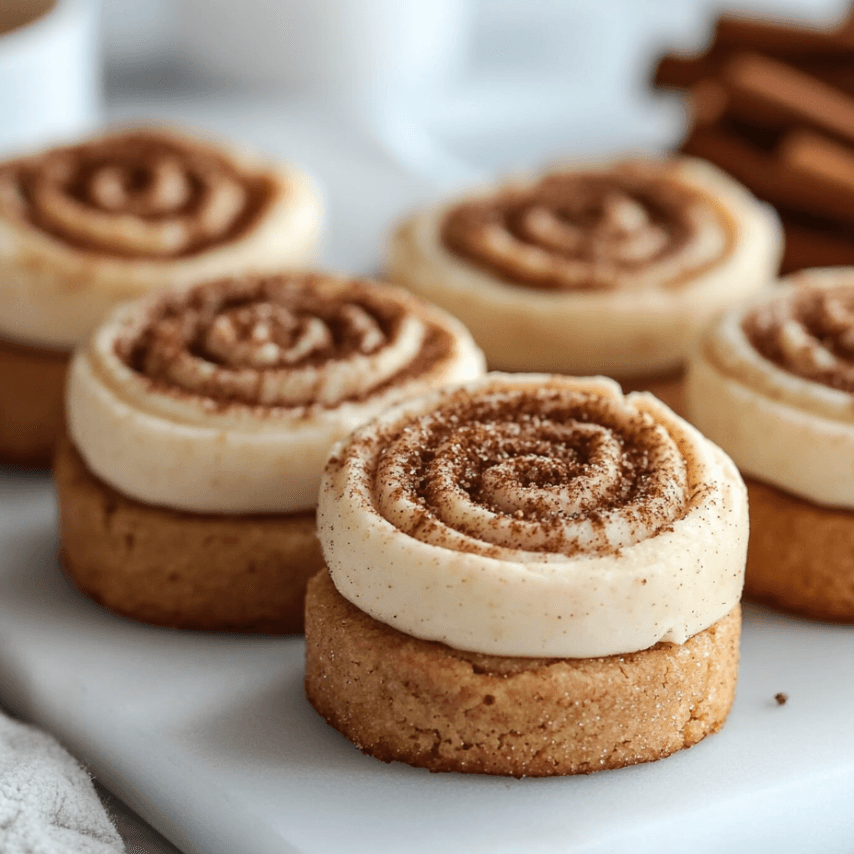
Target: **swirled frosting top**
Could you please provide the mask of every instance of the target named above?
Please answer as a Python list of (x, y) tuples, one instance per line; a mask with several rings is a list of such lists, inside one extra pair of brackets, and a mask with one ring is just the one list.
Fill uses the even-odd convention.
[(534, 183), (507, 186), (495, 193), (464, 202), (446, 214), (441, 231), (445, 246), (457, 255), (513, 284), (539, 289), (560, 290), (642, 289), (674, 287), (725, 258), (731, 250), (733, 225), (725, 209), (710, 196), (681, 180), (666, 161), (622, 161), (607, 168), (549, 173)]
[[(292, 274), (217, 281), (127, 305), (95, 333), (89, 346), (78, 353), (73, 363), (68, 402), (70, 433), (93, 471), (117, 488), (142, 500), (182, 509), (245, 512), (313, 507), (325, 453), (334, 441), (392, 403), (442, 383), (476, 376), (483, 371), (483, 358), (460, 323), (403, 291), (365, 281), (314, 274)], [(230, 484), (223, 472), (239, 472)]]
[(854, 392), (854, 290), (850, 282), (824, 288), (801, 288), (755, 307), (743, 318), (742, 326), (750, 342), (763, 357), (790, 373), (850, 394)]
[(115, 341), (115, 351), (128, 367), (147, 380), (151, 390), (174, 399), (186, 398), (207, 411), (252, 408), (332, 407), (366, 397), (392, 385), (400, 385), (446, 361), (454, 349), (453, 334), (437, 322), (432, 324), (412, 310), (413, 301), (402, 302), (384, 289), (366, 281), (352, 280), (346, 286), (318, 274), (284, 276), (223, 281), (168, 295), (151, 304)]
[(550, 376), (490, 374), (483, 380), (403, 404), (372, 422), (336, 447), (327, 465), (318, 513), (319, 534), (331, 575), (342, 594), (367, 613), (409, 634), (477, 652), (527, 656), (595, 656), (643, 649), (661, 640), (681, 642), (724, 616), (739, 601), (748, 531), (744, 488), (732, 463), (711, 443), (649, 395), (623, 395), (613, 381)]
[(545, 386), (533, 392), (526, 388), (503, 389), (501, 393), (454, 399), (391, 439), (377, 462), (378, 506), (383, 515), (415, 539), (496, 557), (526, 552), (563, 555), (608, 554), (653, 535), (683, 514), (687, 499), (686, 464), (674, 440), (647, 413), (629, 410), (611, 398)]
[(216, 151), (197, 140), (154, 130), (132, 130), (0, 164), (0, 213), (23, 220), (57, 240), (81, 250), (118, 257), (170, 259), (192, 255), (239, 238), (263, 214), (278, 188), (264, 173), (245, 172)]

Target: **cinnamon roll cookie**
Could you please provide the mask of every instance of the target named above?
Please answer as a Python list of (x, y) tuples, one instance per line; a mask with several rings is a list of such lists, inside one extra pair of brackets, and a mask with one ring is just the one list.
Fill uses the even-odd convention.
[(117, 303), (168, 285), (186, 285), (214, 277), (254, 271), (271, 272), (311, 260), (321, 225), (321, 204), (315, 186), (295, 168), (262, 160), (171, 131), (141, 129), (107, 134), (75, 145), (0, 163), (0, 461), (47, 464), (62, 423), (62, 387), (71, 349), (85, 338)]
[(672, 390), (690, 345), (710, 318), (751, 293), (776, 273), (781, 248), (777, 218), (745, 189), (712, 165), (689, 157), (664, 160), (629, 160), (551, 172), (533, 180), (511, 183), (420, 214), (405, 222), (393, 238), (389, 261), (390, 278), (448, 309), (467, 325), (486, 354), (490, 367), (505, 370), (543, 370), (574, 374), (604, 374), (622, 380), (627, 387), (648, 388), (664, 377), (663, 390)]
[(688, 367), (687, 390), (691, 418), (703, 432), (726, 449), (746, 477), (750, 499), (751, 531), (745, 594), (790, 611), (828, 620), (854, 621), (854, 295), (854, 268), (830, 268), (794, 274), (778, 289), (725, 316), (703, 339)]
[(69, 574), (85, 592), (114, 611), (145, 621), (177, 627), (285, 632), (301, 629), (305, 580), (323, 564), (315, 533), (315, 508), (323, 464), (332, 444), (393, 403), (441, 384), (480, 376), (484, 358), (460, 323), (406, 292), (360, 280), (297, 273), (219, 281), (152, 297), (120, 307), (73, 358), (69, 373), (67, 404), (69, 438), (60, 445), (55, 462), (63, 558)]
[(335, 447), (326, 468), (318, 511), (318, 529), (328, 570), (311, 579), (306, 604), (306, 692), (322, 717), (367, 753), (385, 761), (398, 760), (433, 770), (540, 776), (582, 773), (654, 760), (691, 745), (722, 727), (733, 699), (737, 675), (741, 593), (747, 538), (747, 496), (735, 466), (720, 450), (648, 393), (623, 396), (615, 381), (541, 375), (495, 375), (395, 407)]

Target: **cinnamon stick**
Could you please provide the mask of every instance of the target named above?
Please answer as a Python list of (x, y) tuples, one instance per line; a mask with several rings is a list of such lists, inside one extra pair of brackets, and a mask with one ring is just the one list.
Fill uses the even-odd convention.
[(728, 109), (734, 115), (773, 126), (786, 127), (794, 124), (810, 126), (854, 142), (854, 98), (787, 64), (752, 53), (744, 53), (734, 57), (723, 66), (720, 78), (729, 98)]
[[(683, 151), (712, 161), (739, 180), (761, 198), (777, 206), (804, 211), (815, 216), (854, 226), (854, 178), (838, 179), (840, 173), (847, 175), (847, 162), (836, 169), (809, 161), (810, 152), (802, 147), (799, 157), (791, 158), (791, 147), (782, 146), (778, 152), (767, 153), (752, 146), (745, 140), (719, 127), (703, 127), (697, 126), (683, 145)], [(854, 170), (854, 161), (849, 165)]]

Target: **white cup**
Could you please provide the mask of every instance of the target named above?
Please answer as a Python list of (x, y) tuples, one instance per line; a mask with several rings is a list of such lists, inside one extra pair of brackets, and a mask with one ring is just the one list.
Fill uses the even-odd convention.
[(16, 0), (11, 4), (0, 2), (0, 152), (5, 154), (79, 135), (95, 126), (100, 118), (100, 87), (97, 38), (98, 0)]
[(192, 65), (210, 79), (276, 88), (293, 95), (317, 97), (337, 102), (382, 101), (431, 92), (453, 81), (466, 61), (471, 11), (470, 0), (242, 0), (178, 0), (179, 46)]

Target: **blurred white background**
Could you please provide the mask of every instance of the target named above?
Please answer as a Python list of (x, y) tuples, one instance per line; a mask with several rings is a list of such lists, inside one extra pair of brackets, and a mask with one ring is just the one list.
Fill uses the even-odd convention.
[[(281, 99), (302, 100), (311, 95), (349, 107), (373, 124), (388, 123), (382, 132), (396, 152), (422, 172), (440, 171), (449, 181), (482, 171), (504, 170), (573, 152), (629, 145), (656, 147), (671, 141), (680, 114), (674, 103), (650, 98), (646, 85), (654, 58), (665, 49), (698, 50), (708, 39), (713, 21), (724, 7), (825, 24), (841, 18), (849, 5), (841, 0), (753, 0), (727, 5), (707, 0), (348, 0), (102, 0), (102, 27), (108, 100), (172, 95), (178, 89), (210, 93), (210, 89), (274, 93)], [(451, 155), (464, 172), (454, 175)], [(358, 97), (372, 88), (375, 98)], [(434, 88), (418, 85), (419, 75)], [(390, 19), (383, 33), (383, 16)]]

